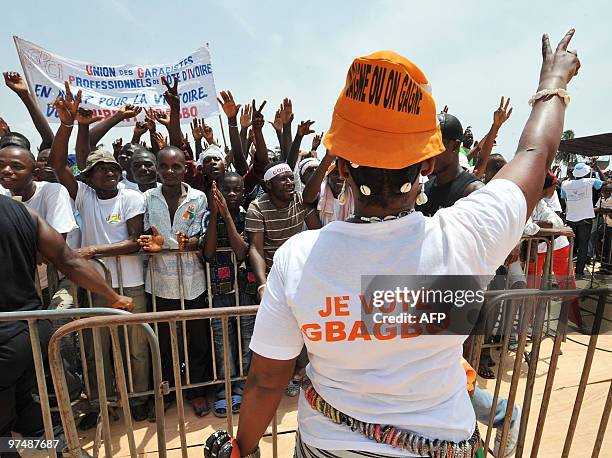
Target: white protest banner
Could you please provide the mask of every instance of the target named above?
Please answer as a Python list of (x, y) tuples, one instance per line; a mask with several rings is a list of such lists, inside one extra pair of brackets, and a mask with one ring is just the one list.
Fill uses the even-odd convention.
[[(161, 81), (162, 76), (166, 77), (171, 86), (174, 82), (174, 77), (178, 78), (178, 89), (181, 100), (181, 123), (188, 123), (195, 118), (206, 118), (219, 113), (210, 54), (208, 46), (202, 47), (173, 64), (151, 65), (102, 65), (78, 61), (56, 55), (34, 44), (14, 36), (17, 50), (30, 91), (49, 122), (60, 123), (56, 110), (50, 106), (59, 95), (65, 96), (64, 81), (68, 81), (73, 94), (82, 89), (82, 107), (94, 110), (94, 114), (109, 117), (123, 106), (129, 104), (169, 112), (169, 107), (163, 96), (166, 88)], [(123, 121), (122, 125), (134, 124), (135, 118)]]

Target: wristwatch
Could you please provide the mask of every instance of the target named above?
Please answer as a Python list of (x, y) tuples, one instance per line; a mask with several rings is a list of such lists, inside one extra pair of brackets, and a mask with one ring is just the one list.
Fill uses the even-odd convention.
[[(232, 455), (233, 448), (236, 443), (226, 431), (222, 430), (218, 430), (212, 434), (206, 441), (204, 448), (204, 458), (211, 458), (215, 457), (219, 458), (230, 458)], [(247, 455), (241, 455), (241, 458), (261, 458), (259, 445), (253, 452)]]

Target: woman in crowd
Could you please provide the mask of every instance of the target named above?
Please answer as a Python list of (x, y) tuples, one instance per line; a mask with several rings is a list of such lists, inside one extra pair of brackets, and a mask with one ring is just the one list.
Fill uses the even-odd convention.
[[(466, 387), (466, 374), (460, 362), (465, 335), (422, 335), (407, 341), (403, 327), (369, 331), (363, 320), (369, 308), (362, 283), (364, 276), (403, 275), (469, 275), (491, 277), (520, 239), (526, 221), (540, 199), (545, 171), (549, 168), (560, 141), (567, 99), (565, 88), (580, 66), (576, 54), (566, 50), (574, 31), (570, 29), (553, 53), (546, 34), (542, 42), (543, 61), (537, 91), (531, 100), (533, 108), (519, 142), (516, 155), (489, 184), (429, 219), (413, 209), (422, 191), (418, 177), (432, 172), (435, 159), (444, 149), (429, 83), (420, 68), (390, 50), (355, 59), (348, 73), (346, 84), (335, 106), (332, 124), (323, 141), (330, 155), (336, 156), (339, 173), (353, 192), (355, 211), (347, 221), (334, 221), (318, 231), (306, 231), (288, 240), (276, 253), (256, 320), (251, 346), (253, 356), (243, 399), (237, 438), (231, 446), (241, 449), (234, 456), (259, 456), (258, 444), (271, 420), (294, 369), (296, 359), (305, 343), (310, 361), (299, 402), (295, 457), (415, 456), (476, 456), (481, 442)], [(384, 89), (386, 81), (398, 81), (397, 90)]]

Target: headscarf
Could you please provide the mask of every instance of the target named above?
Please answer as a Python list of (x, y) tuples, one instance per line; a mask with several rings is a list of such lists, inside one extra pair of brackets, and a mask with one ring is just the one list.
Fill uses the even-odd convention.
[(298, 165), (298, 168), (300, 179), (303, 177), (305, 171), (310, 167), (314, 167), (316, 168), (321, 163), (318, 159), (310, 157), (305, 159), (301, 160)]

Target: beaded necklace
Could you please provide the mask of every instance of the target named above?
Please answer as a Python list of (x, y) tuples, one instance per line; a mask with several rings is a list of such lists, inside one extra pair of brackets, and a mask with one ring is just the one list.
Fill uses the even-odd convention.
[(407, 216), (415, 211), (413, 208), (409, 210), (400, 212), (399, 214), (386, 216), (383, 218), (376, 217), (374, 216), (370, 217), (362, 216), (357, 216), (353, 214), (349, 215), (349, 219), (356, 219), (360, 220), (355, 222), (371, 223), (376, 222), (382, 222), (386, 221), (395, 220)]

